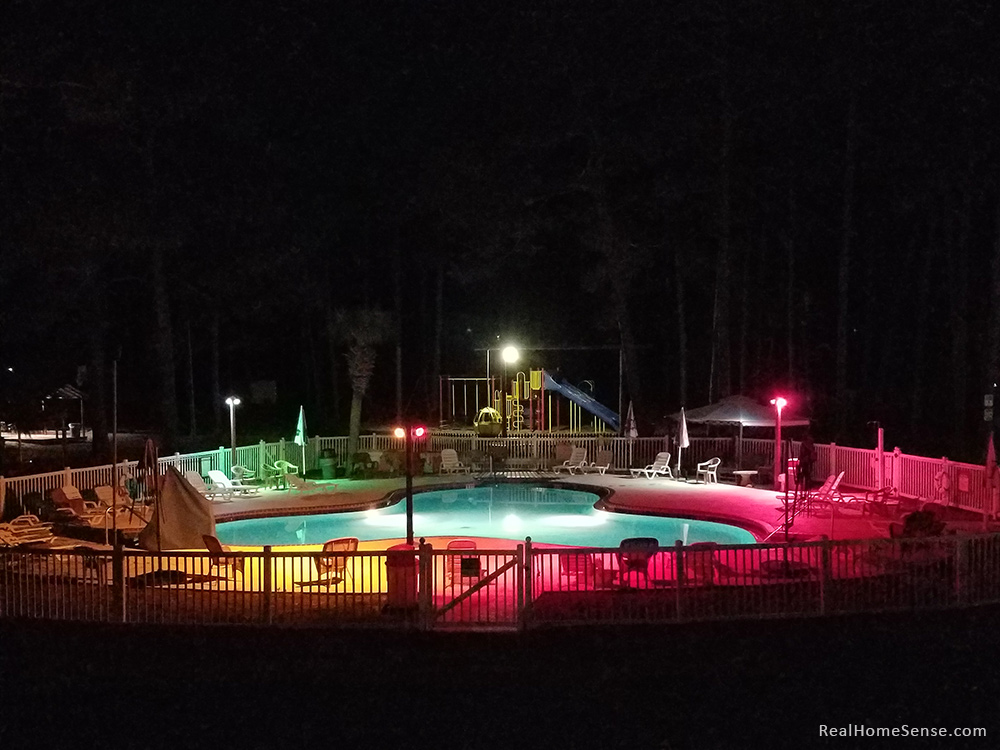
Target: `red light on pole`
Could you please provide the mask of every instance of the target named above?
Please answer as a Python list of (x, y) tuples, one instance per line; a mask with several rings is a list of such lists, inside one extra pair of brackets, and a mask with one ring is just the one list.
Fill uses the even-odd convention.
[[(774, 488), (778, 489), (779, 477), (782, 472), (781, 439), (781, 415), (783, 407), (787, 405), (787, 400), (783, 397), (776, 397), (769, 402), (776, 407), (775, 438), (775, 444), (773, 470), (774, 478)], [(787, 485), (785, 489), (787, 493)]]

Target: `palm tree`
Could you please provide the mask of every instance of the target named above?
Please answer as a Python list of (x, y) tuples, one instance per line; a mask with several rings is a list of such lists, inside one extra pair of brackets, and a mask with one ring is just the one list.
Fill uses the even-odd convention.
[(394, 331), (390, 313), (381, 310), (369, 308), (360, 308), (349, 311), (337, 311), (337, 328), (341, 331), (348, 348), (346, 355), (352, 391), (352, 397), (349, 428), (348, 456), (351, 463), (357, 450), (360, 431), (362, 402), (369, 386), (374, 371), (378, 345), (388, 340)]

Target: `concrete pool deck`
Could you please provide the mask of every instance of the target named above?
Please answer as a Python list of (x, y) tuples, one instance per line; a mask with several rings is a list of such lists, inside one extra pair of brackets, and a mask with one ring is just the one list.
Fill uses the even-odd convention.
[[(775, 490), (722, 484), (711, 484), (606, 474), (553, 475), (519, 472), (507, 480), (536, 481), (583, 489), (602, 488), (610, 492), (605, 501), (607, 509), (721, 522), (746, 528), (761, 541), (781, 525), (784, 515), (781, 502)], [(327, 480), (316, 483), (322, 488), (310, 493), (292, 492), (285, 490), (264, 490), (247, 497), (236, 497), (227, 502), (213, 502), (214, 516), (218, 522), (254, 517), (357, 510), (384, 505), (391, 494), (405, 489), (405, 477), (361, 480)], [(863, 501), (820, 507), (810, 515), (800, 515), (794, 522), (792, 533), (797, 540), (817, 539), (824, 535), (834, 539), (868, 539), (889, 537), (889, 523), (897, 519), (865, 513)], [(414, 478), (414, 490), (420, 490), (490, 483), (495, 478), (464, 475), (422, 475)]]

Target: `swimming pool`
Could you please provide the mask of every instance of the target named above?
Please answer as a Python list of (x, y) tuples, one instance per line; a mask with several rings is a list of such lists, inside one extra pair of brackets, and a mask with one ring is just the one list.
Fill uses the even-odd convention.
[[(529, 535), (534, 542), (576, 546), (617, 547), (622, 538), (653, 537), (663, 546), (672, 545), (678, 539), (688, 543), (712, 541), (722, 544), (752, 544), (756, 540), (750, 532), (734, 526), (712, 522), (608, 512), (594, 508), (599, 496), (591, 492), (522, 484), (498, 484), (486, 486), (419, 492), (413, 499), (415, 538), (440, 536), (483, 537), (522, 540)], [(260, 518), (218, 523), (217, 535), (223, 543), (239, 545), (272, 545), (321, 544), (328, 539), (353, 536), (363, 540), (396, 539), (406, 537), (405, 501), (384, 508), (338, 513)]]

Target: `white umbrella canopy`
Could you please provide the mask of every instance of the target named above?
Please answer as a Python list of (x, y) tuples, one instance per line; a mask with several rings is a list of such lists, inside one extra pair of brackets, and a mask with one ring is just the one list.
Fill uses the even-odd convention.
[[(775, 427), (776, 417), (774, 406), (763, 405), (748, 397), (737, 395), (725, 398), (713, 404), (686, 411), (685, 417), (687, 422), (702, 424), (740, 425), (744, 427)], [(782, 412), (782, 426), (806, 426), (810, 424), (810, 420), (797, 417), (788, 412)], [(676, 420), (680, 420), (682, 414), (679, 412), (670, 416)]]
[[(773, 406), (761, 404), (753, 399), (742, 395), (734, 395), (722, 399), (716, 403), (690, 410), (683, 414), (687, 422), (701, 424), (738, 426), (739, 434), (736, 445), (737, 462), (742, 466), (742, 435), (744, 427), (776, 428), (776, 412)], [(810, 420), (798, 417), (787, 411), (783, 411), (781, 419), (782, 426), (787, 427), (806, 426), (810, 425)], [(679, 412), (671, 415), (672, 419), (680, 421), (683, 413)]]

